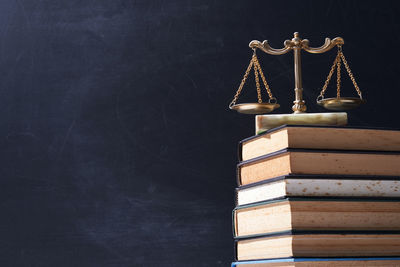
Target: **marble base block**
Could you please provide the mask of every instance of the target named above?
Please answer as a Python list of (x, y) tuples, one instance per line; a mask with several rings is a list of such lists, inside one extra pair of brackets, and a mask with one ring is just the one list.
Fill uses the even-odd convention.
[(256, 134), (259, 134), (267, 130), (283, 125), (321, 125), (342, 126), (347, 124), (347, 112), (335, 112), (333, 113), (309, 113), (287, 114), (258, 115), (255, 118), (255, 124)]

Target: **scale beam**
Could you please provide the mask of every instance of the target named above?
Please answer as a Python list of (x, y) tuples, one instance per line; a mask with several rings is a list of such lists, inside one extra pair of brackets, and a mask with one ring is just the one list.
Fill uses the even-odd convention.
[(340, 37), (337, 37), (332, 40), (329, 38), (327, 38), (326, 37), (325, 42), (321, 47), (315, 48), (309, 47), (309, 40), (305, 39), (302, 40), (302, 49), (303, 49), (308, 52), (311, 53), (317, 54), (326, 52), (330, 50), (334, 47), (338, 45), (342, 45), (344, 44), (344, 40)]
[(250, 41), (249, 47), (253, 49), (259, 49), (264, 52), (273, 55), (282, 55), (287, 53), (293, 49), (294, 55), (295, 90), (295, 99), (293, 102), (292, 110), (296, 113), (303, 113), (307, 110), (303, 96), (301, 62), (301, 50), (305, 50), (307, 52), (316, 54), (321, 53), (327, 52), (337, 45), (341, 45), (344, 44), (344, 40), (340, 37), (337, 37), (332, 40), (326, 37), (325, 42), (322, 46), (315, 48), (309, 46), (309, 41), (306, 39), (301, 39), (298, 32), (294, 32), (294, 38), (284, 41), (284, 48), (278, 49), (273, 48), (269, 45), (267, 40), (261, 42), (256, 40)]
[(267, 40), (265, 40), (261, 43), (260, 41), (254, 40), (250, 42), (249, 47), (253, 49), (257, 48), (266, 53), (273, 55), (282, 55), (292, 50), (291, 42), (290, 40), (286, 40), (284, 43), (285, 47), (281, 49), (275, 49), (273, 48), (269, 45)]

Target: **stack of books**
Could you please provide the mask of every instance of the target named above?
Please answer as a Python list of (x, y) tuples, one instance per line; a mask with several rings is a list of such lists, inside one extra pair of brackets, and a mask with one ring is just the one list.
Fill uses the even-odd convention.
[(291, 266), (400, 266), (400, 131), (384, 129), (318, 126), (282, 126), (241, 141), (239, 145), (239, 162), (237, 169), (236, 207), (233, 211), (233, 229), (236, 260), (232, 265), (244, 267)]

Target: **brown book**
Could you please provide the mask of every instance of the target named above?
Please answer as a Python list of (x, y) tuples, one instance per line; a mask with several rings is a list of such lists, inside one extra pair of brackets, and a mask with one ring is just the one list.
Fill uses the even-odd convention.
[(233, 262), (231, 266), (234, 267), (400, 267), (400, 257), (379, 257), (377, 258), (295, 258), (273, 259), (246, 261)]
[(254, 236), (286, 231), (299, 230), (338, 231), (387, 231), (396, 230), (400, 231), (400, 200), (392, 199), (343, 199), (299, 198), (288, 198), (256, 203), (256, 204), (240, 206), (234, 209), (233, 214), (233, 224), (234, 236), (241, 238), (248, 236)]
[(400, 175), (400, 153), (392, 152), (384, 152), (372, 151), (368, 152), (362, 151), (321, 150), (306, 149), (285, 149), (243, 162), (238, 164), (238, 185), (244, 185), (274, 178), (280, 176), (291, 174), (346, 175), (395, 176)]
[(400, 151), (400, 130), (379, 129), (367, 128), (335, 127), (323, 126), (300, 126), (292, 125), (288, 126), (284, 125), (270, 130), (262, 134), (245, 139), (239, 143), (239, 161), (247, 160), (288, 148), (320, 149), (343, 150), (356, 150), (379, 151)]
[(248, 239), (236, 240), (236, 252), (237, 260), (254, 260), (272, 258), (301, 257), (388, 257), (400, 255), (400, 236), (399, 232), (389, 233), (298, 233), (291, 233), (289, 232)]

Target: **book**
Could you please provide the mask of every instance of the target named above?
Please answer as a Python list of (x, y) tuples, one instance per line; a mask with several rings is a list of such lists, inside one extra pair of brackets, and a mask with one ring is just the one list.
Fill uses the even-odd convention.
[(363, 151), (320, 150), (312, 149), (290, 149), (285, 149), (246, 161), (243, 161), (237, 165), (237, 171), (238, 185), (245, 185), (273, 178), (284, 175), (293, 174), (340, 175), (361, 175), (400, 176), (400, 153), (384, 151), (371, 151), (367, 152)]
[(249, 260), (256, 260), (270, 258), (305, 257), (394, 257), (400, 255), (400, 232), (387, 233), (375, 232), (367, 232), (363, 233), (359, 232), (344, 232), (340, 233), (330, 232), (313, 232), (282, 232), (254, 238), (238, 239), (235, 243), (235, 250), (236, 260), (240, 261)]
[(294, 231), (337, 231), (341, 232), (346, 231), (400, 231), (400, 200), (386, 199), (338, 199), (304, 198), (285, 198), (236, 207), (233, 211), (233, 231), (234, 237), (238, 238), (253, 237), (277, 232)]
[(345, 150), (391, 151), (400, 151), (400, 130), (352, 127), (318, 126), (307, 126), (285, 125), (269, 130), (265, 133), (242, 140), (239, 144), (239, 161), (251, 159), (280, 150), (287, 148), (322, 149)]
[(362, 198), (367, 197), (396, 198), (400, 198), (400, 177), (384, 176), (375, 176), (323, 175), (286, 175), (242, 186), (236, 188), (236, 205), (242, 205), (284, 197), (351, 197)]
[(340, 267), (378, 267), (382, 266), (387, 267), (400, 267), (400, 257), (382, 257), (370, 258), (365, 258), (290, 258), (274, 259), (270, 259), (247, 261), (243, 261), (233, 262), (230, 267)]

